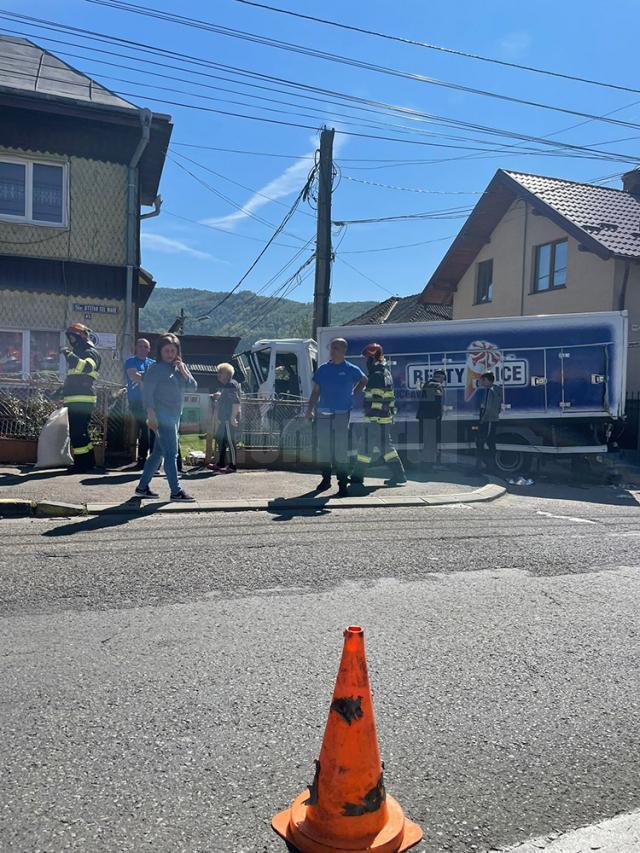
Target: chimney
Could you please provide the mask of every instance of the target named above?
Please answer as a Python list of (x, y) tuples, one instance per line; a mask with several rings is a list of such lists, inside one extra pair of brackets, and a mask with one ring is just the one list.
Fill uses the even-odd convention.
[(636, 168), (623, 174), (622, 177), (623, 190), (628, 193), (636, 195), (640, 195), (640, 168)]

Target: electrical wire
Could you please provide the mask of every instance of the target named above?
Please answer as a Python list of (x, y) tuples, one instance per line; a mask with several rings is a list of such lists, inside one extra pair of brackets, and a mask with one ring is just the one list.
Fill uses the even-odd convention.
[[(262, 244), (264, 240), (258, 237), (238, 233), (234, 231), (184, 216), (172, 211), (166, 210), (163, 205), (162, 212), (163, 216), (167, 215), (172, 217), (189, 223), (195, 225), (222, 233), (228, 236), (248, 240)], [(290, 248), (294, 249), (298, 247), (285, 243), (275, 242), (271, 245), (283, 248)]]
[(426, 212), (414, 214), (408, 214), (348, 220), (336, 220), (331, 223), (338, 226), (343, 225), (370, 224), (375, 223), (434, 220), (446, 220), (466, 218), (473, 209), (469, 207), (460, 207), (458, 208), (450, 208), (437, 211)]
[[(640, 90), (624, 85), (611, 83), (527, 65), (442, 46), (364, 28), (314, 16), (291, 10), (284, 9), (251, 0), (233, 0), (236, 2), (266, 10), (318, 23), (371, 36), (461, 57), (495, 64), (506, 67), (611, 89), (636, 93), (640, 93)], [(87, 0), (92, 3), (97, 0)]]
[[(251, 193), (281, 206), (288, 207), (286, 203), (279, 201), (259, 190), (256, 190), (232, 179), (203, 164), (196, 161), (179, 152), (173, 152), (178, 156), (196, 166), (222, 179)], [(306, 211), (302, 210), (300, 212), (315, 219), (315, 217)]]
[(196, 318), (198, 322), (209, 318), (212, 313), (229, 299), (233, 293), (235, 293), (253, 270), (279, 234), (284, 231), (286, 225), (293, 215), (300, 202), (307, 196), (311, 183), (315, 176), (316, 166), (311, 171), (304, 185), (296, 197), (290, 208), (284, 217), (264, 246), (245, 272), (238, 281), (225, 295), (222, 299), (217, 302), (204, 314)]
[[(168, 155), (167, 159), (187, 174), (191, 176), (194, 180), (218, 197), (222, 199), (232, 206), (237, 211), (258, 222), (271, 228), (276, 228), (274, 224), (238, 204), (187, 168), (181, 163)], [(289, 231), (282, 231), (288, 236), (304, 242), (303, 238)]]
[(347, 254), (366, 254), (390, 251), (427, 245), (448, 240), (454, 239), (456, 235), (454, 234), (429, 240), (412, 243), (366, 249), (342, 251), (340, 256)]
[[(429, 123), (455, 127), (457, 126), (476, 130), (482, 133), (496, 134), (518, 139), (537, 141), (541, 138), (482, 126), (452, 119), (421, 113), (393, 105), (378, 104), (377, 102), (308, 85), (230, 66), (226, 66), (203, 59), (176, 53), (176, 52), (102, 34), (95, 34), (91, 31), (83, 31), (78, 28), (69, 28), (54, 22), (28, 23), (28, 26), (36, 26), (63, 32), (67, 31), (80, 32), (83, 38), (120, 45), (164, 57), (170, 56), (179, 60), (226, 70), (234, 74), (271, 81), (289, 86), (339, 98), (352, 102), (370, 103), (383, 109), (388, 109), (415, 118), (415, 116), (426, 117)], [(306, 129), (317, 129), (307, 125), (255, 116), (204, 107), (170, 100), (150, 97), (150, 100), (155, 100), (177, 106), (241, 118), (256, 120), (274, 124), (298, 127)], [(343, 131), (337, 131), (350, 135), (390, 141), (417, 142), (414, 140), (408, 140)], [(556, 142), (555, 146), (577, 151), (589, 152), (590, 159), (599, 159), (590, 153), (592, 149)], [(614, 158), (627, 162), (636, 158), (608, 152), (598, 152), (610, 159)], [(123, 96), (139, 97), (137, 93), (125, 92), (116, 92)], [(153, 64), (161, 64), (137, 57), (126, 57), (142, 62), (149, 62)], [(95, 51), (112, 55), (121, 56), (110, 51), (92, 48)], [(203, 76), (216, 76), (193, 71), (189, 69), (187, 73)], [(68, 44), (59, 40), (48, 37), (43, 37), (47, 40), (58, 43)], [(541, 154), (550, 153), (533, 150), (529, 153)], [(76, 45), (84, 49), (89, 49), (84, 45)], [(602, 118), (595, 116), (594, 121)], [(29, 20), (38, 21), (42, 19), (33, 19)], [(256, 85), (243, 83), (241, 85)], [(166, 60), (161, 65), (166, 65)]]
[[(84, 0), (86, 2), (186, 26), (233, 38), (260, 44), (291, 53), (295, 53), (386, 75), (471, 94), (536, 108), (554, 111), (594, 120), (607, 121), (618, 124), (618, 120), (606, 119), (564, 107), (517, 97), (498, 92), (481, 89), (383, 65), (305, 46), (215, 24), (201, 20), (117, 0)], [(640, 90), (625, 86), (624, 90), (640, 94)], [(19, 20), (29, 16), (17, 15)]]
[[(209, 89), (243, 95), (260, 101), (259, 105), (241, 101), (209, 96), (199, 93), (163, 86), (162, 91), (171, 93), (197, 97), (210, 101), (252, 108), (259, 106), (262, 110), (279, 114), (300, 116), (317, 120), (326, 114), (324, 106), (322, 110), (312, 107), (314, 114), (302, 112), (299, 105), (291, 101), (271, 98), (266, 98), (262, 95), (254, 95), (250, 93), (238, 92), (238, 90), (191, 81), (154, 71), (151, 75), (165, 79), (176, 80)], [(360, 121), (360, 117), (333, 111), (333, 117), (339, 117), (348, 121), (342, 123), (346, 126), (362, 127), (376, 130), (389, 128), (393, 131), (406, 132), (436, 138), (475, 143), (473, 146), (462, 146), (439, 143), (432, 143), (433, 147), (448, 148), (478, 152), (482, 153), (488, 150), (496, 150), (476, 146), (483, 146), (496, 145), (492, 141), (423, 130), (415, 127), (373, 120), (368, 123)], [(83, 92), (86, 88), (86, 83), (69, 81), (65, 78), (58, 78), (45, 74), (41, 70), (38, 74), (17, 71), (13, 68), (0, 68), (14, 76), (25, 76), (30, 79), (34, 80), (63, 83), (67, 86), (76, 86)], [(595, 145), (589, 146), (578, 146), (567, 143), (552, 143), (556, 146), (568, 150), (601, 154), (607, 157), (616, 156), (615, 152), (607, 152), (596, 149)], [(140, 86), (147, 88), (156, 89), (160, 88), (158, 84), (131, 80), (110, 75), (101, 75), (106, 79)], [(523, 142), (517, 146), (508, 146), (497, 150), (500, 151), (518, 147), (521, 153), (527, 153), (545, 155), (550, 152), (535, 148), (523, 148)], [(374, 108), (356, 106), (352, 106), (353, 109), (376, 115), (387, 115), (380, 110), (388, 109), (386, 105), (381, 105)], [(414, 111), (408, 118), (415, 122), (432, 125), (441, 124)], [(280, 104), (294, 107), (294, 111), (277, 109), (264, 106), (263, 102)], [(477, 130), (482, 133), (489, 133), (495, 135), (494, 129), (477, 126)], [(294, 93), (293, 97), (302, 98), (315, 101), (319, 99)], [(611, 144), (636, 138), (626, 137), (622, 139), (611, 140)], [(126, 94), (135, 97), (141, 97), (136, 93), (120, 93), (114, 90), (113, 94)], [(515, 135), (511, 132), (501, 131), (501, 135), (507, 135), (510, 139)], [(545, 141), (545, 137), (538, 138), (530, 137), (534, 141)], [(517, 138), (530, 141), (521, 134), (516, 134)], [(281, 91), (272, 87), (259, 87), (274, 91)], [(117, 66), (136, 71), (138, 70), (129, 66)], [(107, 65), (118, 65), (107, 61)], [(241, 83), (241, 85), (249, 86), (250, 84)], [(599, 144), (609, 144), (607, 141)], [(97, 62), (104, 63), (103, 59)]]
[(341, 256), (336, 256), (338, 260), (360, 276), (391, 296), (395, 296), (397, 295), (366, 274), (359, 270), (349, 262), (347, 261)]
[(380, 188), (402, 191), (426, 194), (445, 195), (482, 195), (487, 193), (480, 191), (443, 191), (418, 188), (412, 188), (388, 184), (362, 179), (347, 175), (343, 175), (343, 178), (348, 181)]

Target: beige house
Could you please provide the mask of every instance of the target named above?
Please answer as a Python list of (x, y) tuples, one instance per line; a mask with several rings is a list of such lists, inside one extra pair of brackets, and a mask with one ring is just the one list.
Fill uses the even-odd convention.
[(126, 101), (32, 42), (4, 35), (0, 39), (0, 238), (0, 378), (20, 379), (39, 374), (61, 373), (64, 368), (58, 353), (66, 326), (80, 320), (95, 331), (103, 363), (101, 379), (122, 382), (124, 358), (131, 353), (139, 311), (153, 290), (154, 279), (140, 267), (139, 240), (141, 205), (154, 205), (172, 128), (170, 117), (151, 113)]
[(499, 169), (428, 283), (421, 297), (422, 304), (451, 305), (453, 320), (509, 316), (624, 310), (629, 314), (629, 358), (628, 391), (640, 392), (640, 206), (640, 170), (632, 170), (622, 177), (622, 188), (617, 189), (559, 179), (507, 171)]

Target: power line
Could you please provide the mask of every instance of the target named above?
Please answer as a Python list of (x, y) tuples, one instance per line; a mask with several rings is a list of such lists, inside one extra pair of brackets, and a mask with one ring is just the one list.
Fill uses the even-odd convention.
[[(196, 161), (179, 152), (175, 152), (177, 156), (206, 171), (255, 195), (282, 206), (287, 207), (286, 203), (280, 201), (266, 194), (259, 190), (256, 190), (232, 179), (203, 164)], [(315, 219), (312, 213), (302, 210), (301, 212), (308, 216)]]
[(442, 242), (446, 240), (454, 239), (456, 235), (454, 234), (425, 241), (421, 241), (413, 243), (395, 245), (383, 247), (367, 248), (369, 249), (341, 251), (340, 256), (347, 254), (367, 254), (390, 251), (401, 249), (410, 248)]
[(349, 220), (336, 220), (331, 223), (338, 226), (344, 225), (367, 224), (390, 222), (415, 221), (416, 220), (447, 220), (465, 218), (471, 212), (472, 208), (468, 207), (458, 207), (429, 212), (380, 217)]
[(361, 179), (351, 176), (342, 174), (345, 180), (375, 187), (410, 192), (440, 195), (481, 195), (486, 194), (482, 191), (446, 191), (432, 190), (412, 187), (412, 188), (394, 185)]
[[(280, 114), (301, 116), (315, 120), (326, 115), (326, 110), (312, 107), (316, 114), (312, 115), (302, 112), (299, 104), (282, 99), (266, 98), (262, 95), (241, 92), (237, 90), (188, 80), (154, 71), (153, 76), (199, 86), (203, 88), (226, 92), (260, 100), (260, 104), (253, 104), (241, 101), (209, 96), (204, 94), (163, 86), (163, 92), (168, 92), (201, 98), (205, 100), (252, 108), (258, 106), (263, 110)], [(406, 125), (402, 125), (371, 119), (369, 123), (361, 121), (359, 116), (333, 111), (333, 115), (347, 120), (343, 125), (379, 129), (389, 128), (393, 131), (407, 132), (437, 138), (476, 143), (472, 146), (459, 146), (441, 143), (432, 143), (433, 147), (449, 148), (483, 153), (487, 151), (504, 149), (493, 149), (479, 146), (488, 146), (496, 143), (486, 140), (480, 140), (469, 137), (426, 131)], [(37, 74), (17, 71), (13, 68), (1, 69), (15, 75), (24, 76), (34, 80), (59, 82), (85, 89), (84, 83), (69, 82), (64, 78), (57, 78), (41, 73)], [(541, 141), (547, 143), (545, 137), (535, 137), (474, 125), (467, 125), (482, 133), (493, 135), (500, 135), (535, 142)], [(580, 146), (567, 143), (551, 143), (557, 148), (565, 148), (572, 151), (595, 153), (608, 157), (620, 157), (614, 152), (601, 151), (592, 146)], [(377, 104), (372, 108), (357, 105), (351, 108), (376, 115), (386, 115), (388, 111), (396, 112), (397, 108), (391, 105)], [(159, 84), (136, 81), (110, 75), (102, 75), (104, 78), (118, 82), (141, 86), (145, 88), (160, 89)], [(438, 125), (443, 122), (434, 122), (429, 115), (414, 111), (407, 117), (420, 124)], [(263, 106), (263, 102), (278, 104), (295, 107), (294, 111), (276, 109)], [(545, 155), (549, 152), (533, 148), (522, 149), (522, 142), (519, 147), (521, 152)], [(125, 65), (93, 59), (99, 63), (124, 68), (138, 72), (138, 69)], [(294, 93), (292, 97), (316, 101), (313, 97)], [(281, 91), (272, 87), (257, 87), (271, 91)], [(138, 94), (113, 92), (116, 94), (126, 94), (138, 98)], [(255, 87), (255, 84), (239, 83), (247, 87)], [(612, 142), (626, 141), (630, 136), (621, 140), (612, 140)], [(187, 73), (195, 73), (188, 69), (183, 69)], [(515, 146), (506, 146), (507, 151)], [(465, 123), (458, 124), (466, 129)], [(61, 55), (71, 55), (64, 52), (60, 52)], [(220, 75), (206, 75), (218, 78)], [(81, 60), (88, 58), (80, 55)], [(348, 119), (355, 119), (355, 123)]]
[(339, 261), (344, 264), (360, 276), (391, 296), (397, 295), (373, 279), (369, 276), (359, 270), (349, 262), (345, 260), (342, 256), (336, 256)]
[(219, 307), (230, 298), (233, 293), (237, 291), (255, 267), (279, 234), (284, 231), (286, 225), (293, 215), (301, 200), (307, 196), (312, 182), (315, 176), (315, 166), (309, 175), (305, 184), (298, 194), (285, 216), (252, 263), (234, 286), (226, 293), (224, 297), (211, 307), (207, 313), (196, 318), (197, 321), (208, 319), (211, 314)]
[[(173, 211), (166, 210), (163, 205), (162, 211), (163, 215), (167, 215), (172, 217), (204, 228), (222, 233), (226, 236), (236, 237), (242, 239), (248, 240), (262, 244), (264, 240), (258, 237), (242, 234), (217, 226), (178, 214)], [(294, 249), (298, 247), (287, 243), (274, 242), (272, 245), (284, 248), (290, 248)]]
[[(500, 135), (525, 141), (541, 142), (574, 151), (582, 152), (591, 159), (614, 159), (624, 162), (628, 162), (636, 158), (610, 152), (596, 151), (592, 148), (556, 142), (551, 144), (543, 138), (487, 127), (480, 125), (419, 112), (362, 98), (284, 79), (249, 71), (231, 66), (227, 66), (196, 57), (192, 57), (162, 48), (158, 48), (132, 41), (89, 31), (44, 21), (40, 23), (27, 23), (32, 26), (64, 32), (71, 31), (80, 33), (82, 37), (89, 40), (121, 45), (128, 48), (165, 57), (171, 57), (194, 64), (203, 65), (227, 70), (234, 74), (254, 78), (273, 81), (280, 84), (338, 98), (352, 102), (372, 105), (376, 108), (399, 113), (416, 120), (426, 119), (430, 124), (442, 124), (446, 126), (475, 130), (489, 135)], [(278, 125), (298, 127), (305, 129), (318, 129), (307, 125), (229, 111), (221, 110), (170, 100), (150, 97), (149, 100), (156, 100), (166, 104), (240, 118), (256, 120)], [(345, 135), (389, 141), (419, 144), (416, 140), (399, 139), (394, 137), (358, 133), (342, 130)], [(530, 153), (542, 156), (551, 153), (534, 149), (521, 149), (521, 153)], [(214, 77), (218, 76), (186, 69), (179, 69), (199, 76)], [(160, 64), (140, 57), (127, 57), (137, 61), (155, 65)], [(112, 55), (120, 56), (122, 55), (101, 49), (91, 48), (95, 51)], [(123, 92), (115, 92), (124, 96), (139, 97), (137, 93)], [(254, 84), (241, 83), (240, 85), (261, 88), (270, 88)], [(42, 38), (57, 43), (68, 44), (59, 40), (48, 37)], [(593, 116), (593, 120), (605, 120), (601, 117)], [(479, 148), (474, 150), (484, 153), (486, 149)], [(631, 126), (635, 126), (628, 122), (618, 122)], [(84, 45), (76, 45), (84, 49), (89, 49)], [(38, 22), (42, 19), (31, 18), (31, 20)], [(28, 16), (18, 16), (23, 19)], [(437, 146), (441, 147), (455, 147), (453, 146)], [(499, 151), (505, 149), (493, 149)], [(103, 60), (98, 59), (102, 64)], [(427, 145), (431, 143), (421, 143)]]
[[(584, 118), (620, 124), (619, 120), (607, 119), (567, 108), (464, 85), (411, 72), (313, 48), (215, 24), (205, 21), (134, 4), (111, 0), (85, 0), (90, 3), (167, 21), (233, 38), (260, 44), (288, 52), (295, 53), (378, 73), (457, 91), (537, 108), (559, 112)], [(624, 87), (624, 91), (640, 94), (640, 89)], [(20, 19), (26, 17), (18, 15)]]
[[(181, 163), (170, 156), (168, 158), (175, 165), (215, 195), (225, 201), (233, 207), (239, 212), (256, 221), (271, 228), (277, 227), (270, 222), (238, 204), (205, 181)], [(304, 239), (291, 232), (283, 231), (287, 235), (302, 241)]]
[[(640, 90), (625, 85), (609, 83), (579, 76), (523, 64), (446, 47), (356, 26), (272, 6), (252, 0), (234, 0), (236, 2), (274, 12), (330, 26), (363, 34), (461, 57), (476, 60), (525, 71), (621, 91), (640, 93)], [(97, 0), (87, 0), (92, 3)]]

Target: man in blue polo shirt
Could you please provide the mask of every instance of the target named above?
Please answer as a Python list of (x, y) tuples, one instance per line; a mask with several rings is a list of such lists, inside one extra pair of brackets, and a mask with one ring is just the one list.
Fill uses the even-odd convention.
[(349, 419), (354, 394), (364, 390), (368, 379), (358, 366), (346, 360), (347, 342), (341, 338), (335, 338), (330, 345), (330, 360), (319, 366), (313, 376), (313, 387), (308, 404), (306, 416), (310, 421), (316, 413), (316, 430), (317, 454), (322, 470), (322, 479), (315, 491), (321, 492), (330, 488), (332, 468), (336, 471), (339, 486), (338, 497), (347, 496)]
[(146, 373), (150, 366), (155, 364), (155, 360), (149, 357), (150, 345), (148, 340), (141, 338), (136, 341), (135, 350), (135, 355), (126, 360), (124, 367), (127, 383), (127, 393), (130, 415), (135, 423), (135, 433), (137, 444), (137, 462), (136, 469), (142, 470), (146, 461), (148, 453), (153, 450), (155, 433), (148, 428), (146, 413), (142, 400), (142, 384)]

